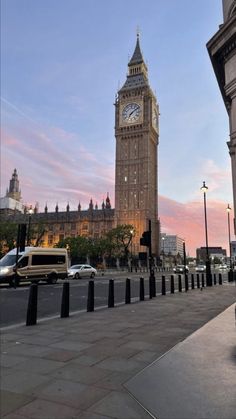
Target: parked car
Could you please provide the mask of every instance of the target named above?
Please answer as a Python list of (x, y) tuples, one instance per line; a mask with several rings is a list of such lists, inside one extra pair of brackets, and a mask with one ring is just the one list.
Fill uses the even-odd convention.
[(71, 278), (78, 279), (86, 277), (93, 278), (97, 275), (97, 270), (91, 266), (86, 264), (80, 264), (76, 265), (72, 265), (68, 270), (68, 277)]
[(201, 273), (199, 272), (203, 273), (206, 272), (206, 266), (204, 265), (198, 265), (195, 267), (195, 271)]
[(189, 270), (188, 266), (180, 265), (176, 265), (173, 269), (174, 272), (177, 273), (184, 273), (185, 270), (187, 274), (189, 271)]

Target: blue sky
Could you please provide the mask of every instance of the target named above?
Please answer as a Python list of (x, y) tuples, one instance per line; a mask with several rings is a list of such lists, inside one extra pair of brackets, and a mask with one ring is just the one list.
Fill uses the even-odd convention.
[[(221, 230), (209, 227), (213, 245), (227, 245), (227, 235), (224, 209), (232, 200), (232, 192), (230, 160), (226, 144), (229, 132), (227, 115), (207, 52), (206, 43), (214, 34), (223, 20), (221, 0), (149, 0), (145, 2), (138, 0), (125, 1), (99, 0), (1, 0), (1, 72), (2, 150), (1, 195), (4, 195), (14, 168), (18, 171), (24, 203), (34, 204), (37, 200), (42, 211), (46, 203), (53, 211), (57, 202), (63, 211), (68, 201), (74, 210), (80, 201), (83, 209), (87, 208), (91, 197), (99, 206), (108, 191), (114, 206), (114, 166), (115, 162), (114, 105), (115, 94), (125, 81), (128, 61), (135, 48), (137, 25), (140, 30), (140, 41), (143, 55), (149, 69), (149, 81), (157, 96), (160, 108), (159, 183), (159, 208), (163, 231), (176, 233), (183, 237), (190, 235), (190, 228), (185, 226), (182, 219), (187, 207), (189, 217), (194, 218), (199, 237), (194, 245), (204, 245), (202, 237), (202, 197), (200, 191), (203, 179), (209, 186), (209, 210), (212, 218), (221, 219)], [(180, 214), (182, 227), (178, 226)], [(176, 220), (177, 229), (171, 221)]]

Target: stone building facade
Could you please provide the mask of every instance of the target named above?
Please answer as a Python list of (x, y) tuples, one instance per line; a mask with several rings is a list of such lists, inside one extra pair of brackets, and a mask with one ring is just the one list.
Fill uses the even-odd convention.
[[(219, 27), (219, 29), (206, 45), (210, 56), (213, 67), (219, 86), (229, 117), (229, 139), (228, 143), (229, 153), (231, 158), (232, 174), (233, 195), (234, 201), (234, 213), (236, 216), (236, 0), (223, 0), (223, 16), (224, 22)], [(236, 223), (234, 218), (234, 223), (235, 235), (236, 233)]]
[[(21, 224), (21, 223), (41, 226), (45, 232), (40, 240), (40, 246), (51, 247), (61, 240), (67, 237), (74, 237), (79, 236), (96, 238), (100, 237), (106, 232), (112, 229), (115, 225), (115, 211), (111, 207), (109, 195), (107, 194), (106, 200), (102, 202), (100, 210), (97, 204), (94, 205), (91, 199), (87, 210), (82, 210), (79, 203), (77, 211), (70, 211), (69, 203), (64, 211), (59, 211), (59, 207), (57, 203), (54, 212), (48, 212), (47, 204), (42, 212), (38, 212), (37, 204), (33, 209), (23, 205), (19, 200), (8, 197), (1, 198), (1, 205), (0, 212), (2, 221), (9, 221)], [(15, 189), (15, 185), (11, 178), (7, 193), (11, 196)], [(17, 174), (16, 169), (12, 175)], [(15, 197), (20, 199), (20, 194)]]

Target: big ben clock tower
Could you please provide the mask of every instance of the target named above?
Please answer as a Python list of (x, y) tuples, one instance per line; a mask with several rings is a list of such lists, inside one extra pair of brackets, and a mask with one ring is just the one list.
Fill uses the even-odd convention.
[(128, 64), (128, 73), (127, 78), (123, 86), (118, 92), (115, 105), (115, 126), (116, 148), (115, 194), (115, 211), (117, 224), (132, 224), (135, 228), (136, 232), (133, 242), (132, 252), (137, 255), (140, 252), (145, 252), (146, 248), (140, 245), (140, 238), (143, 232), (147, 230), (149, 225), (149, 220), (151, 220), (152, 237), (152, 251), (154, 255), (158, 255), (158, 246), (159, 240), (158, 235), (157, 190), (157, 151), (159, 135), (158, 121), (159, 117), (159, 110), (156, 98), (149, 85), (148, 76), (148, 70), (143, 58), (140, 47), (139, 38), (137, 34), (137, 40), (135, 49), (132, 57)]

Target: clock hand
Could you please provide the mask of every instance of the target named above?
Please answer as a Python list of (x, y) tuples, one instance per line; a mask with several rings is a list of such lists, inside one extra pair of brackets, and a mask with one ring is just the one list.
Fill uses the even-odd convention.
[(129, 117), (139, 108), (138, 105), (135, 109), (130, 112)]

